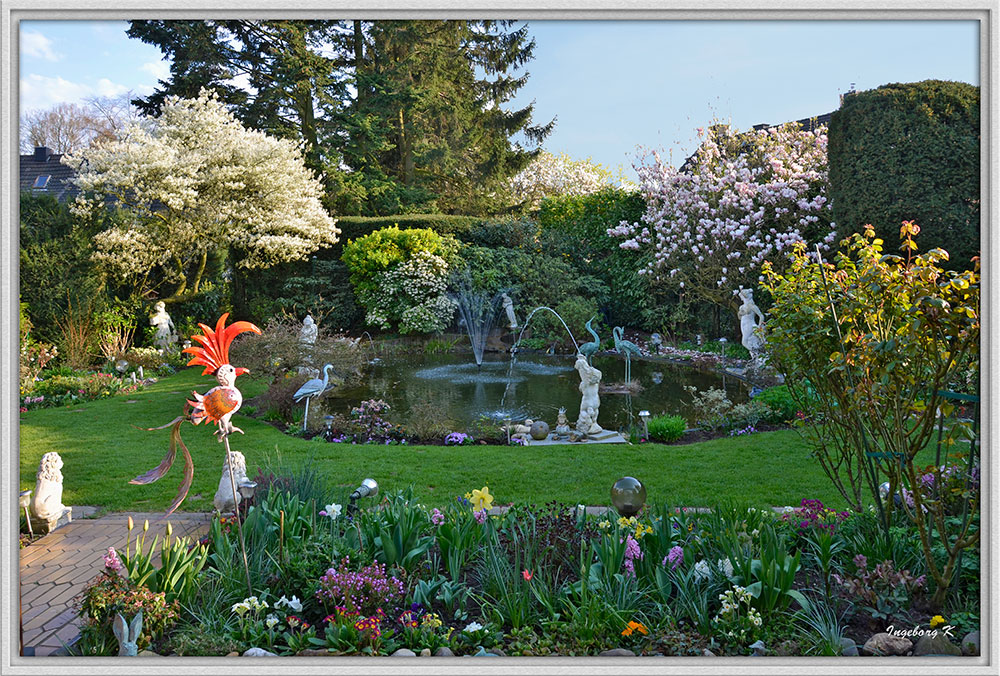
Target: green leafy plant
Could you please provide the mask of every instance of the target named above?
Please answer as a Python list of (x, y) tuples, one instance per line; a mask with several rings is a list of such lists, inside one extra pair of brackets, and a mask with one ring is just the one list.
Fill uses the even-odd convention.
[(687, 422), (683, 417), (674, 415), (662, 415), (651, 417), (648, 421), (649, 440), (664, 443), (669, 443), (680, 439), (683, 435), (687, 428)]
[(147, 588), (134, 584), (130, 579), (113, 573), (105, 572), (87, 586), (79, 600), (79, 614), (83, 621), (78, 651), (84, 654), (114, 654), (118, 647), (113, 631), (114, 616), (119, 613), (131, 620), (140, 610), (143, 614), (142, 632), (137, 641), (139, 650), (147, 649), (152, 641), (160, 637), (178, 618), (178, 602), (167, 602), (165, 593), (152, 591)]
[[(930, 489), (914, 459), (937, 434), (938, 411), (947, 416), (955, 407), (943, 391), (964, 369), (978, 370), (979, 330), (979, 288), (978, 259), (972, 271), (947, 272), (938, 265), (949, 257), (941, 248), (915, 255), (917, 224), (907, 221), (899, 231), (905, 256), (882, 254), (882, 242), (871, 227), (849, 239), (833, 264), (816, 262), (802, 245), (795, 248), (789, 273), (781, 276), (765, 265), (767, 288), (774, 298), (768, 330), (771, 359), (786, 375), (786, 382), (796, 399), (816, 401), (818, 424), (802, 427), (822, 468), (854, 511), (864, 511), (864, 488), (882, 516), (883, 528), (888, 531), (892, 511), (899, 508), (915, 525), (929, 574), (937, 585), (931, 604), (939, 609), (952, 582), (961, 552), (979, 541), (979, 530), (969, 516), (978, 511), (978, 467), (968, 453), (954, 453), (969, 468), (961, 495), (966, 516), (955, 528), (947, 524), (948, 508), (932, 488), (941, 485), (941, 468), (933, 469)], [(970, 438), (973, 455), (976, 447), (969, 423), (951, 425), (943, 445), (952, 449), (960, 437)], [(903, 494), (907, 499), (882, 501), (877, 491), (883, 477), (889, 479), (890, 495)], [(936, 540), (948, 554), (942, 564), (932, 552)]]
[(155, 567), (153, 559), (159, 540), (159, 535), (155, 536), (148, 550), (145, 548), (147, 532), (144, 527), (142, 534), (136, 538), (134, 552), (130, 546), (132, 521), (129, 517), (129, 539), (121, 560), (124, 565), (131, 582), (137, 586), (146, 588), (154, 592), (162, 592), (169, 602), (190, 600), (197, 588), (197, 579), (208, 559), (208, 546), (192, 542), (187, 538), (175, 538), (171, 541), (172, 525), (168, 522), (160, 553), (160, 568)]

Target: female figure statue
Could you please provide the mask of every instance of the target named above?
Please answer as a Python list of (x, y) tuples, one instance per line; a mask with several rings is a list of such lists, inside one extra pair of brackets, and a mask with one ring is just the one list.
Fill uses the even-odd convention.
[(748, 288), (737, 291), (743, 302), (737, 311), (740, 322), (742, 337), (742, 345), (750, 352), (752, 359), (757, 359), (763, 350), (764, 342), (760, 334), (764, 320), (764, 316), (753, 300), (753, 288)]
[(515, 330), (518, 326), (513, 307), (513, 301), (506, 292), (501, 295), (503, 308), (505, 311), (508, 321), (510, 330)]
[(177, 342), (178, 338), (173, 321), (165, 309), (165, 302), (159, 301), (154, 305), (155, 313), (150, 319), (150, 325), (156, 328), (156, 333), (154, 338), (154, 342), (159, 349), (166, 349)]

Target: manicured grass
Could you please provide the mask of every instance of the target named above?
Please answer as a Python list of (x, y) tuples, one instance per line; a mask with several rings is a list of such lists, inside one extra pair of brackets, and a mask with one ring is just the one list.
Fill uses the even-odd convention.
[[(233, 422), (247, 434), (231, 436), (232, 448), (245, 454), (251, 478), (266, 458), (300, 461), (312, 458), (314, 467), (327, 479), (332, 501), (342, 502), (363, 477), (373, 476), (386, 491), (413, 485), (415, 493), (428, 505), (441, 504), (487, 483), (499, 503), (560, 501), (569, 504), (609, 504), (609, 487), (623, 475), (637, 476), (647, 485), (648, 502), (695, 506), (716, 504), (725, 499), (753, 505), (798, 505), (803, 498), (815, 498), (840, 509), (845, 505), (795, 430), (761, 433), (682, 446), (644, 445), (581, 445), (550, 447), (460, 446), (392, 446), (332, 444), (293, 438), (260, 421), (238, 415)], [(68, 407), (35, 410), (20, 415), (20, 488), (33, 488), (39, 461), (44, 452), (58, 451), (64, 460), (64, 504), (98, 505), (113, 511), (155, 511), (167, 508), (182, 478), (181, 454), (166, 477), (148, 486), (130, 485), (129, 480), (158, 465), (168, 448), (169, 430), (145, 431), (137, 428), (163, 425), (179, 414), (192, 388), (204, 392), (215, 383), (192, 367), (132, 394)], [(181, 510), (210, 512), (224, 461), (223, 446), (214, 439), (213, 426), (184, 424), (181, 434), (195, 461), (194, 484)], [(261, 389), (264, 384), (241, 377), (240, 386), (248, 397)]]

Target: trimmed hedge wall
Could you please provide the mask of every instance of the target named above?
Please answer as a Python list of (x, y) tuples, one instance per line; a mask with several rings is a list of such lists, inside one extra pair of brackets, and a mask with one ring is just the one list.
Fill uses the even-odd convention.
[(923, 251), (940, 246), (949, 252), (951, 269), (968, 269), (970, 258), (980, 254), (980, 88), (961, 82), (929, 80), (915, 83), (888, 84), (878, 88), (845, 96), (842, 107), (832, 115), (829, 131), (829, 180), (835, 220), (841, 237), (861, 230), (870, 222), (885, 241), (886, 253), (898, 253), (898, 231), (903, 220), (914, 220), (922, 230), (917, 240)]

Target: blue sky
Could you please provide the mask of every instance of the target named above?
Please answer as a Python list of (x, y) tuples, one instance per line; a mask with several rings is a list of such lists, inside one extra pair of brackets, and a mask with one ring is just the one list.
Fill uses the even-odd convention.
[[(529, 28), (536, 41), (535, 59), (525, 66), (531, 78), (512, 105), (535, 102), (535, 119), (541, 123), (557, 117), (556, 128), (544, 145), (549, 151), (590, 158), (611, 168), (622, 167), (630, 177), (638, 147), (666, 149), (678, 164), (694, 147), (694, 130), (718, 119), (743, 129), (759, 123), (777, 123), (832, 112), (853, 82), (860, 91), (888, 83), (940, 79), (980, 84), (978, 24), (973, 21), (534, 21)], [(128, 91), (149, 94), (159, 78), (168, 76), (168, 64), (156, 48), (126, 37), (127, 22), (69, 21), (25, 21), (20, 23), (20, 105), (22, 111)]]

